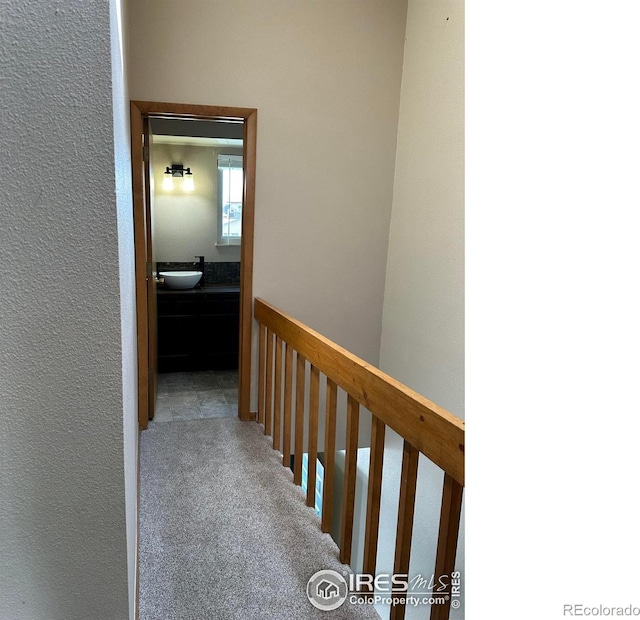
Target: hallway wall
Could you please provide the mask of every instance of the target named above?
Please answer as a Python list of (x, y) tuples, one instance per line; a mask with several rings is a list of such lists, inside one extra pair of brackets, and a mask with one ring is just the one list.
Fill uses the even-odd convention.
[(299, 2), (295, 0), (237, 0), (231, 3), (220, 0), (191, 0), (188, 12), (178, 3), (167, 0), (139, 0), (131, 5), (130, 95), (133, 99), (254, 107), (258, 109), (254, 292), (371, 362), (378, 363), (385, 269), (392, 191), (406, 8), (405, 0), (344, 0), (340, 2)]
[(413, 0), (409, 6), (396, 161), (395, 178), (385, 290), (381, 354), (382, 369), (400, 378), (409, 386), (459, 416), (464, 416), (464, 42), (464, 5), (458, 0), (435, 0), (429, 3)]
[[(381, 368), (428, 398), (464, 418), (464, 4), (458, 0), (409, 0), (393, 201), (386, 280), (381, 348)], [(414, 527), (410, 575), (433, 573), (443, 473), (421, 455), (419, 480), (416, 495), (417, 515)], [(383, 488), (381, 528), (394, 532), (398, 503), (397, 484), (401, 468), (402, 440), (393, 432), (387, 434)], [(392, 570), (394, 536), (381, 536), (378, 570)], [(419, 608), (409, 608), (406, 620), (424, 617)], [(451, 613), (452, 620), (465, 617), (463, 606)], [(457, 569), (464, 571), (464, 553), (459, 551)]]
[[(126, 183), (117, 185), (114, 167), (114, 112), (112, 94), (110, 22), (116, 5), (92, 0), (80, 3), (3, 0), (0, 24), (0, 74), (2, 78), (2, 141), (0, 173), (0, 257), (2, 261), (0, 307), (0, 454), (1, 486), (0, 515), (0, 617), (21, 620), (62, 617), (68, 620), (129, 617), (125, 500), (135, 496), (135, 466), (130, 444), (136, 437), (129, 424), (123, 430), (123, 411), (132, 412), (135, 387), (122, 381), (131, 352), (123, 354), (123, 344), (131, 346), (131, 299), (122, 315), (119, 277), (128, 273), (126, 260), (119, 266), (118, 207), (125, 209)], [(126, 180), (127, 157), (117, 153), (117, 167)], [(122, 455), (127, 455), (126, 473)], [(113, 58), (119, 59), (119, 45)]]

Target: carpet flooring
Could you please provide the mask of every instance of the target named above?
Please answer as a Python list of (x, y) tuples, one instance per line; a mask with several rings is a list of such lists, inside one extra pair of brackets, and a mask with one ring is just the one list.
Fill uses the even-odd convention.
[(330, 569), (345, 575), (348, 569), (338, 561), (338, 549), (329, 535), (321, 533), (319, 520), (313, 509), (306, 507), (302, 490), (292, 483), (292, 473), (282, 466), (279, 456), (271, 447), (258, 424), (225, 417), (151, 424), (141, 435), (140, 456), (140, 620), (333, 619), (380, 618), (371, 605), (351, 605), (348, 600), (336, 611), (321, 611), (312, 606), (306, 596), (307, 581), (317, 570)]

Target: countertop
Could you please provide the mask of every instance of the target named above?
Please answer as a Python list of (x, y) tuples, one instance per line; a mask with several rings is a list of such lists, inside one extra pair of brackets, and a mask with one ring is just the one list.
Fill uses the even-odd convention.
[(171, 295), (175, 294), (190, 295), (194, 295), (212, 293), (240, 293), (240, 286), (232, 284), (222, 284), (206, 286), (202, 288), (182, 289), (169, 289), (164, 286), (164, 284), (157, 284), (157, 291), (158, 295)]

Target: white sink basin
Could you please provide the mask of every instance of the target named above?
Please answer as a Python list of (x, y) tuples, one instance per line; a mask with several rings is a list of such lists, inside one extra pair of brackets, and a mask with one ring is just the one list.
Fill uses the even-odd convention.
[(167, 287), (171, 289), (191, 289), (199, 282), (202, 276), (202, 271), (172, 271), (170, 272), (160, 272), (159, 275), (164, 278), (164, 282)]

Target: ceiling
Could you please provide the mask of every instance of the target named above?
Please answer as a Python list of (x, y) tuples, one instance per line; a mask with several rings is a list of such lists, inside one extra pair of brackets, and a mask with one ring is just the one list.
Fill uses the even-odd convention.
[(156, 118), (150, 118), (150, 125), (153, 144), (165, 144), (214, 147), (219, 146), (225, 146), (242, 147), (243, 142), (244, 122), (234, 120), (203, 120)]
[(159, 135), (153, 134), (151, 140), (152, 144), (170, 144), (175, 145), (204, 146), (208, 147), (225, 146), (242, 147), (243, 143), (242, 139), (187, 136)]

